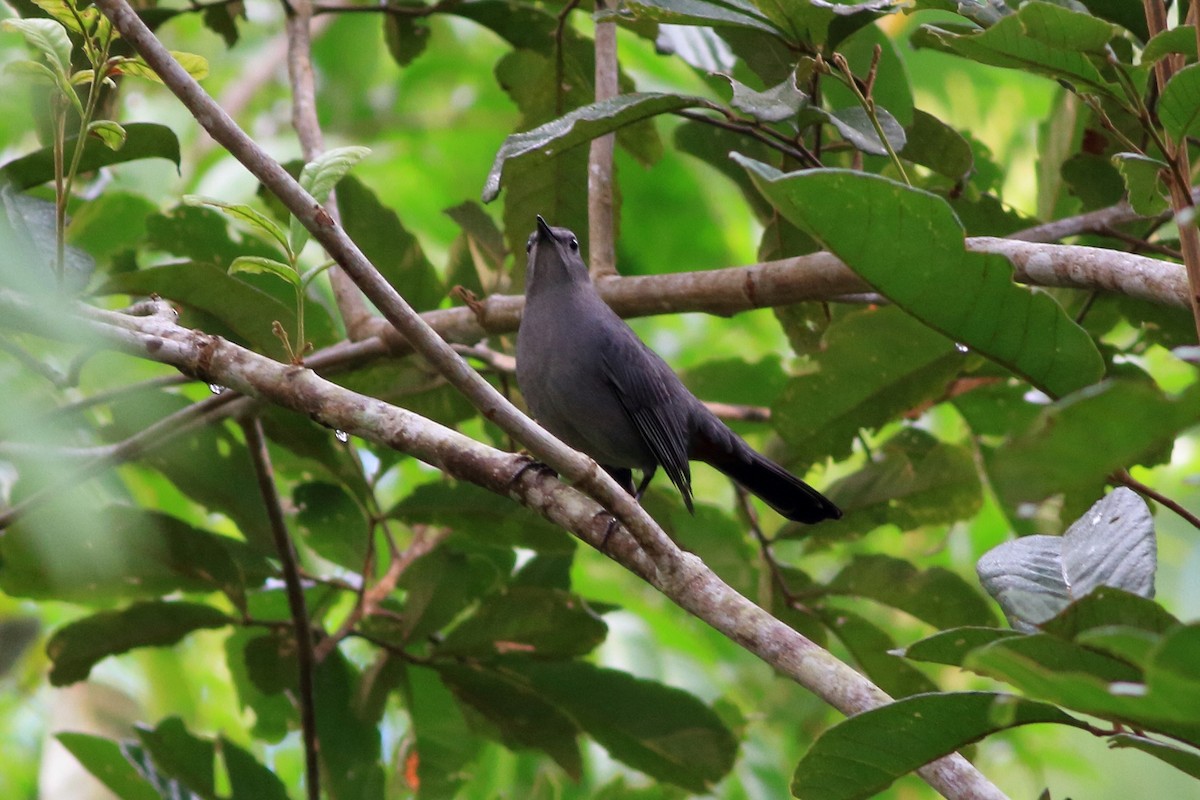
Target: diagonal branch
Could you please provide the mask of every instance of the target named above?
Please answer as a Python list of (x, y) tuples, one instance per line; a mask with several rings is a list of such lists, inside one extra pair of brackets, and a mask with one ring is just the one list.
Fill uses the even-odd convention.
[[(543, 470), (531, 469), (527, 458), (490, 447), (403, 409), (343, 388), (320, 377), (309, 368), (282, 364), (199, 331), (187, 330), (162, 317), (135, 318), (80, 305), (76, 332), (63, 328), (61, 336), (85, 337), (89, 343), (168, 364), (198, 379), (223, 386), (257, 400), (289, 408), (324, 424), (409, 454), (449, 474), (515, 500), (582, 539), (655, 587), (672, 601), (848, 716), (890, 702), (890, 698), (862, 675), (729, 587), (696, 556), (678, 551), (675, 571), (668, 574), (624, 527), (610, 525), (610, 518), (594, 500)], [(918, 773), (945, 797), (996, 800), (1005, 796), (961, 756), (953, 754), (923, 767)], [(48, 326), (40, 309), (9, 292), (0, 290), (0, 315), (43, 333)]]
[(163, 46), (125, 0), (98, 0), (97, 4), (126, 39), (215, 140), (219, 142), (270, 190), (328, 251), (393, 326), (487, 418), (529, 449), (533, 454), (611, 509), (652, 557), (658, 570), (669, 580), (679, 575), (684, 558), (663, 531), (622, 488), (590, 459), (564, 445), (530, 420), (472, 369), (453, 350), (384, 279), (342, 229), (284, 169), (236, 125)]

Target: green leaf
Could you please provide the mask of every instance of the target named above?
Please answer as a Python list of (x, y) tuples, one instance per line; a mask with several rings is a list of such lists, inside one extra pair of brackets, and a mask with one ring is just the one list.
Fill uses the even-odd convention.
[[(180, 492), (211, 510), (226, 515), (235, 523), (246, 542), (260, 553), (277, 555), (245, 443), (231, 429), (230, 424), (202, 426), (181, 435), (143, 455), (140, 464), (160, 471)], [(147, 391), (122, 397), (111, 405), (112, 421), (107, 433), (114, 440), (126, 438), (170, 415), (188, 408), (193, 404), (188, 398), (164, 391)]]
[(894, 642), (887, 632), (858, 615), (841, 608), (825, 608), (820, 610), (819, 616), (832, 633), (844, 644), (867, 677), (881, 689), (894, 697), (902, 697), (936, 690), (936, 685), (921, 672), (905, 662), (894, 653)]
[(62, 732), (54, 736), (93, 776), (98, 779), (121, 800), (163, 800), (154, 784), (149, 781), (125, 755), (121, 744), (102, 737), (84, 733)]
[(441, 482), (419, 486), (389, 511), (388, 515), (409, 524), (435, 525), (463, 531), (466, 535), (483, 537), (494, 546), (520, 546), (543, 552), (571, 552), (575, 547), (571, 538), (561, 530), (533, 512), (485, 489), (466, 482), (447, 483)]
[(233, 48), (239, 41), (238, 19), (246, 20), (245, 8), (242, 2), (233, 3), (209, 4), (204, 7), (201, 17), (205, 27), (220, 36), (223, 40), (227, 48)]
[[(114, 151), (98, 139), (92, 138), (86, 139), (79, 167), (79, 173), (92, 172), (102, 167), (149, 158), (162, 158), (172, 161), (178, 168), (181, 162), (179, 142), (174, 132), (167, 126), (150, 123), (130, 123), (124, 126), (126, 137), (124, 146)], [(0, 168), (0, 176), (13, 184), (16, 189), (25, 189), (54, 180), (53, 148), (47, 147), (8, 162)], [(65, 142), (66, 153), (74, 152), (76, 137), (70, 137)]]
[(120, 124), (110, 120), (97, 120), (90, 123), (87, 128), (87, 133), (99, 139), (110, 149), (114, 151), (119, 151), (127, 141), (128, 135), (126, 131)]
[(70, 4), (65, 0), (33, 0), (33, 4), (59, 22), (68, 30), (74, 33), (82, 35), (86, 32), (80, 24), (80, 18), (87, 22), (99, 14), (98, 10), (93, 7), (80, 9), (77, 15), (74, 10), (75, 4)]
[[(272, 322), (277, 321), (287, 330), (295, 330), (296, 318), (295, 308), (279, 300), (260, 288), (227, 273), (224, 267), (200, 263), (181, 263), (113, 275), (95, 291), (98, 295), (119, 294), (149, 295), (156, 294), (168, 298), (184, 310), (179, 323), (190, 327), (202, 321), (202, 327), (210, 334), (224, 335), (238, 343), (264, 353), (281, 353), (282, 347), (272, 331)], [(319, 346), (332, 343), (337, 337), (328, 313), (317, 303), (305, 302), (306, 336)], [(288, 293), (294, 292), (293, 288), (280, 286)], [(226, 487), (231, 491), (237, 487)]]
[(482, 198), (485, 203), (492, 201), (499, 195), (504, 170), (508, 161), (536, 153), (539, 159), (549, 159), (610, 132), (656, 115), (693, 107), (708, 107), (711, 102), (697, 97), (668, 93), (635, 93), (624, 95), (578, 108), (557, 119), (528, 131), (508, 136), (497, 153), (485, 183)]
[(143, 245), (146, 234), (146, 219), (157, 212), (157, 205), (142, 196), (128, 192), (110, 190), (81, 207), (72, 216), (67, 232), (68, 242), (81, 248), (95, 258), (99, 270), (112, 270), (115, 257), (124, 252), (130, 252)]
[(1135, 627), (1123, 625), (1100, 625), (1079, 634), (1075, 639), (1081, 645), (1119, 659), (1144, 669), (1149, 662), (1154, 651), (1160, 644), (1162, 636)]
[(322, 765), (323, 782), (328, 786), (328, 796), (333, 800), (383, 800), (385, 780), (381, 760), (381, 734), (374, 722), (368, 719), (359, 699), (361, 674), (336, 648), (315, 670), (314, 681), (315, 713)]
[(477, 611), (453, 628), (435, 650), (443, 656), (483, 658), (511, 653), (526, 654), (540, 658), (568, 658), (587, 654), (603, 641), (608, 627), (583, 599), (564, 591), (526, 586), (510, 588), (498, 594), (483, 598)]
[[(1081, 514), (1083, 505), (1092, 503), (1113, 471), (1161, 460), (1179, 432), (1200, 421), (1200, 391), (1194, 388), (1175, 399), (1166, 398), (1155, 386), (1138, 381), (1107, 381), (1048, 405), (1029, 428), (1015, 432), (999, 449), (985, 451), (985, 463), (992, 486), (1007, 507), (1015, 510), (1020, 504), (1037, 502), (1062, 492), (1070, 502), (1070, 515)], [(1113, 419), (1139, 419), (1139, 425), (1111, 425)], [(1097, 446), (1096, 430), (1106, 431), (1103, 446)]]
[(1023, 4), (1017, 16), (1028, 37), (1058, 50), (1101, 52), (1110, 40), (1122, 33), (1120, 27), (1092, 15), (1049, 2), (1034, 1)]
[(409, 66), (425, 49), (430, 35), (429, 26), (412, 17), (390, 13), (384, 15), (384, 40), (388, 50), (396, 64), (401, 67)]
[(410, 757), (415, 757), (416, 771), (421, 793), (433, 797), (452, 797), (469, 776), (467, 769), (481, 747), (481, 740), (474, 735), (466, 717), (454, 696), (433, 669), (413, 664), (405, 666), (402, 683), (404, 705), (412, 724), (414, 740)]
[(373, 618), (365, 623), (369, 630), (376, 625), (380, 636), (399, 646), (425, 638), (447, 625), (473, 602), (496, 588), (503, 576), (495, 562), (479, 554), (464, 552), (444, 544), (416, 560), (402, 575), (398, 586), (406, 591), (403, 617), (398, 624), (383, 628), (384, 620)]
[(445, 295), (445, 289), (437, 273), (424, 252), (418, 239), (404, 226), (396, 213), (382, 204), (374, 192), (350, 175), (338, 183), (338, 201), (345, 230), (388, 281), (415, 310), (422, 311), (437, 307)]
[(963, 663), (965, 669), (1009, 683), (1031, 696), (1084, 713), (1130, 725), (1140, 730), (1159, 732), (1194, 745), (1200, 742), (1200, 726), (1192, 710), (1200, 700), (1195, 692), (1169, 686), (1158, 686), (1148, 677), (1144, 684), (1140, 679), (1140, 671), (1127, 663), (1045, 634), (1000, 640), (971, 652)]
[[(1058, 615), (1040, 626), (1044, 632), (1065, 638), (1078, 640), (1080, 636), (1095, 629), (1117, 627), (1130, 628), (1154, 634), (1163, 634), (1179, 625), (1179, 620), (1149, 598), (1112, 586), (1102, 585), (1091, 590), (1085, 595), (1072, 603)], [(1108, 543), (1106, 532), (1100, 530), (1089, 544), (1101, 550)], [(1081, 532), (1086, 537), (1088, 533), (1086, 529)]]
[(41, 53), (57, 74), (65, 78), (71, 67), (71, 58), (72, 46), (67, 31), (59, 21), (52, 19), (31, 18), (27, 19), (7, 19), (0, 23), (0, 29), (19, 32), (29, 44)]
[(964, 447), (942, 443), (923, 431), (907, 427), (888, 440), (861, 469), (827, 487), (825, 493), (845, 512), (842, 519), (796, 529), (796, 533), (815, 543), (861, 535), (884, 525), (891, 524), (906, 532), (925, 525), (947, 524), (973, 516), (982, 505), (982, 490), (973, 454)]
[(494, 670), (469, 662), (465, 664), (438, 663), (435, 667), (442, 680), (459, 701), (474, 711), (485, 723), (480, 732), (512, 748), (536, 748), (546, 753), (575, 781), (582, 775), (582, 761), (577, 741), (579, 730), (576, 722), (521, 674), (506, 670)]
[[(316, 158), (304, 165), (298, 180), (300, 186), (308, 192), (318, 204), (323, 205), (334, 187), (350, 170), (356, 164), (371, 152), (369, 148), (360, 146), (349, 146), (325, 151)], [(309, 239), (309, 232), (293, 215), (290, 220), (289, 240), (290, 244), (286, 252), (299, 254)], [(394, 15), (386, 15), (390, 20)]]
[[(824, 119), (834, 126), (845, 140), (856, 149), (868, 154), (882, 156), (888, 155), (888, 150), (875, 128), (867, 112), (860, 106), (853, 106), (827, 113), (821, 112)], [(906, 145), (906, 132), (897, 120), (884, 108), (876, 107), (875, 113), (888, 143), (894, 151), (901, 151)]]
[(940, 567), (934, 567), (921, 571), (907, 561), (882, 555), (859, 555), (825, 586), (828, 593), (865, 597), (906, 612), (939, 628), (995, 625), (996, 619), (991, 608), (980, 594), (955, 573)]
[(237, 693), (238, 709), (250, 712), (253, 722), (250, 732), (255, 738), (274, 743), (281, 741), (298, 720), (297, 711), (288, 696), (282, 693), (271, 694), (261, 691), (251, 677), (258, 665), (251, 666), (250, 661), (257, 653), (251, 651), (250, 646), (264, 635), (260, 631), (247, 628), (235, 628), (225, 641), (225, 662), (229, 672), (232, 684)]
[(1163, 176), (1170, 166), (1159, 160), (1135, 153), (1120, 153), (1111, 157), (1124, 179), (1130, 204), (1138, 214), (1153, 217), (1166, 210), (1169, 206)]
[(735, 154), (773, 204), (790, 220), (813, 235), (882, 294), (931, 327), (1025, 377), (1053, 396), (1060, 396), (1097, 381), (1103, 375), (1104, 364), (1091, 338), (1048, 296), (1013, 285), (1011, 267), (1002, 257), (965, 251), (961, 225), (943, 199), (878, 176), (845, 170), (815, 170), (788, 174)]
[(348, 491), (339, 485), (321, 481), (298, 484), (293, 491), (292, 504), (298, 511), (296, 518), (296, 530), (307, 546), (323, 557), (339, 565), (356, 572), (363, 569), (372, 531), (365, 511)]
[(854, 716), (830, 728), (821, 735), (797, 765), (791, 787), (793, 795), (810, 800), (847, 800), (873, 797), (902, 776), (938, 758), (1000, 730), (1035, 723), (1056, 723), (1084, 727), (1081, 723), (1053, 706), (998, 693), (971, 692), (916, 695)]
[[(587, 183), (588, 147), (575, 147), (553, 158), (538, 158), (536, 154), (511, 160), (505, 167), (506, 194), (503, 205), (502, 226), (508, 251), (513, 255), (511, 280), (514, 286), (523, 286), (525, 261), (521, 256), (538, 214), (560, 226), (572, 229), (579, 239), (581, 252), (588, 252), (587, 194), (577, 189)], [(560, 83), (558, 60), (552, 52), (540, 53), (529, 50), (515, 50), (502, 57), (495, 68), (496, 79), (522, 113), (514, 130), (529, 130), (557, 118), (563, 109), (584, 105), (594, 99), (594, 53), (590, 44), (565, 49)], [(614, 184), (614, 202), (619, 201), (619, 185)]]
[(187, 731), (182, 720), (177, 717), (170, 717), (160, 722), (156, 729), (138, 725), (136, 729), (138, 737), (160, 771), (172, 777), (205, 800), (218, 800), (215, 789), (215, 747), (212, 741), (199, 738)]
[(89, 509), (85, 518), (60, 507), (34, 510), (8, 529), (0, 542), (4, 568), (0, 573), (0, 587), (10, 596), (92, 603), (124, 598), (160, 597), (175, 591), (222, 591), (236, 598), (244, 593), (244, 587), (259, 585), (268, 573), (266, 561), (252, 553), (244, 543), (192, 527), (166, 514), (111, 505), (102, 509)]
[(732, 86), (733, 92), (731, 104), (734, 108), (747, 114), (761, 122), (773, 123), (795, 118), (800, 108), (808, 103), (808, 96), (797, 87), (794, 75), (790, 75), (786, 80), (761, 92), (755, 91), (729, 76), (725, 76)]
[(273, 631), (258, 636), (246, 642), (244, 649), (244, 666), (249, 679), (257, 690), (266, 695), (278, 695), (288, 690), (295, 690), (298, 684), (297, 648), (295, 637), (291, 633), (282, 631)]
[(1195, 60), (1197, 56), (1197, 40), (1195, 26), (1191, 25), (1181, 25), (1161, 32), (1150, 39), (1143, 50), (1140, 62), (1142, 66), (1151, 65), (1167, 55), (1174, 53), (1182, 54), (1190, 60)]
[(827, 455), (837, 460), (847, 457), (860, 430), (878, 429), (913, 408), (942, 395), (948, 382), (962, 368), (964, 360), (950, 341), (893, 306), (853, 313), (830, 325), (814, 358), (815, 370), (792, 379), (772, 408), (772, 422), (803, 464), (819, 461)]
[[(204, 80), (209, 75), (209, 67), (207, 59), (199, 55), (180, 51), (170, 51), (170, 55), (177, 61), (192, 78), (198, 81)], [(164, 83), (156, 72), (140, 57), (134, 58), (126, 58), (121, 61), (118, 71), (121, 74), (140, 77), (159, 83)]]
[(616, 759), (653, 777), (695, 792), (707, 792), (731, 770), (738, 743), (714, 712), (693, 695), (675, 688), (583, 662), (539, 662), (524, 660), (511, 664), (539, 695), (566, 711), (579, 726)]
[(1145, 736), (1127, 733), (1119, 733), (1108, 738), (1109, 746), (1115, 748), (1134, 748), (1152, 755), (1184, 772), (1192, 777), (1200, 779), (1200, 755), (1197, 751), (1158, 741)]
[(960, 666), (968, 654), (977, 649), (998, 640), (1022, 635), (1014, 630), (987, 627), (969, 626), (941, 631), (904, 648), (902, 652), (903, 656), (914, 660), (953, 666)]
[(231, 218), (250, 227), (251, 230), (259, 234), (265, 239), (279, 245), (283, 253), (291, 257), (295, 251), (291, 249), (287, 236), (277, 223), (264, 214), (245, 204), (230, 203), (216, 199), (194, 195), (183, 195), (182, 202), (188, 205), (202, 205), (214, 208)]
[(708, 27), (723, 27), (730, 26), (748, 28), (776, 35), (782, 32), (752, 3), (743, 0), (634, 0), (629, 0), (627, 7), (637, 18), (678, 25), (698, 25)]
[(301, 277), (293, 266), (274, 259), (257, 256), (239, 256), (229, 265), (228, 274), (232, 275), (240, 273), (272, 274), (297, 287), (301, 285)]
[(281, 779), (270, 769), (257, 760), (252, 754), (222, 735), (218, 740), (232, 791), (229, 800), (289, 800), (289, 796)]
[(1172, 77), (1163, 91), (1158, 104), (1158, 112), (1161, 122), (1174, 141), (1178, 142), (1192, 134), (1200, 114), (1200, 64), (1192, 64), (1183, 68)]
[(53, 663), (49, 680), (53, 686), (63, 686), (85, 679), (94, 664), (111, 655), (118, 655), (139, 647), (172, 645), (195, 630), (223, 627), (232, 621), (226, 614), (208, 605), (180, 602), (153, 601), (137, 603), (119, 611), (104, 611), (71, 623), (58, 630), (47, 643), (47, 653)]
[(973, 26), (940, 27), (932, 24), (922, 25), (911, 39), (915, 47), (931, 47), (985, 64), (1039, 74), (1055, 80), (1064, 80), (1083, 90), (1093, 91), (1109, 97), (1119, 97), (1118, 87), (1106, 80), (1092, 61), (1084, 53), (1054, 46), (1031, 36), (1026, 29), (1025, 14), (1029, 14), (1036, 28), (1044, 16), (1039, 3), (1026, 3), (1018, 13), (1002, 17), (994, 24), (982, 31)]
[(905, 130), (905, 146), (897, 153), (903, 158), (930, 169), (955, 181), (964, 180), (974, 167), (974, 159), (970, 145), (960, 133), (931, 114), (915, 108), (912, 122)]

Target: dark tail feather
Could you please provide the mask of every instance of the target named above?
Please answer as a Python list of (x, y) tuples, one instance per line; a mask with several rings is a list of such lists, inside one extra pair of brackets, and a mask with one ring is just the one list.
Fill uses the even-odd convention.
[(747, 459), (737, 454), (713, 465), (764, 501), (768, 505), (787, 519), (808, 524), (816, 523), (826, 519), (839, 519), (842, 515), (841, 510), (819, 492), (772, 461), (752, 450), (746, 450)]
[(694, 441), (692, 457), (710, 464), (737, 482), (787, 519), (811, 525), (826, 519), (840, 519), (843, 512), (825, 496), (774, 462), (753, 450), (725, 426), (714, 419), (725, 430), (709, 431), (710, 437), (700, 436), (701, 441)]

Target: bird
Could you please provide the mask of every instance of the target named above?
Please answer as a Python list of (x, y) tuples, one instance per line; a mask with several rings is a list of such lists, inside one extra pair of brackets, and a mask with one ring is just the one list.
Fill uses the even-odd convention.
[[(787, 519), (810, 524), (843, 516), (841, 510), (821, 493), (751, 447), (717, 417), (685, 387), (673, 370), (603, 301), (592, 282), (576, 236), (568, 228), (552, 227), (538, 214), (536, 228), (529, 237), (524, 308), (518, 330), (516, 375), (519, 389), (534, 419), (561, 441), (591, 457), (639, 502), (660, 465), (680, 493), (689, 512), (694, 513), (689, 460), (701, 461), (715, 467)], [(633, 469), (643, 472), (642, 482), (634, 490)]]

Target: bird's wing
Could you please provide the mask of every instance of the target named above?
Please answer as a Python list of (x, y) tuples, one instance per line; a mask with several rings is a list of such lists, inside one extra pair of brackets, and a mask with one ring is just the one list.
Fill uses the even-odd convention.
[(629, 331), (630, 337), (619, 337), (605, 348), (601, 361), (605, 377), (612, 386), (621, 405), (655, 458), (681, 493), (688, 509), (693, 510), (688, 457), (689, 422), (686, 390), (668, 366)]

